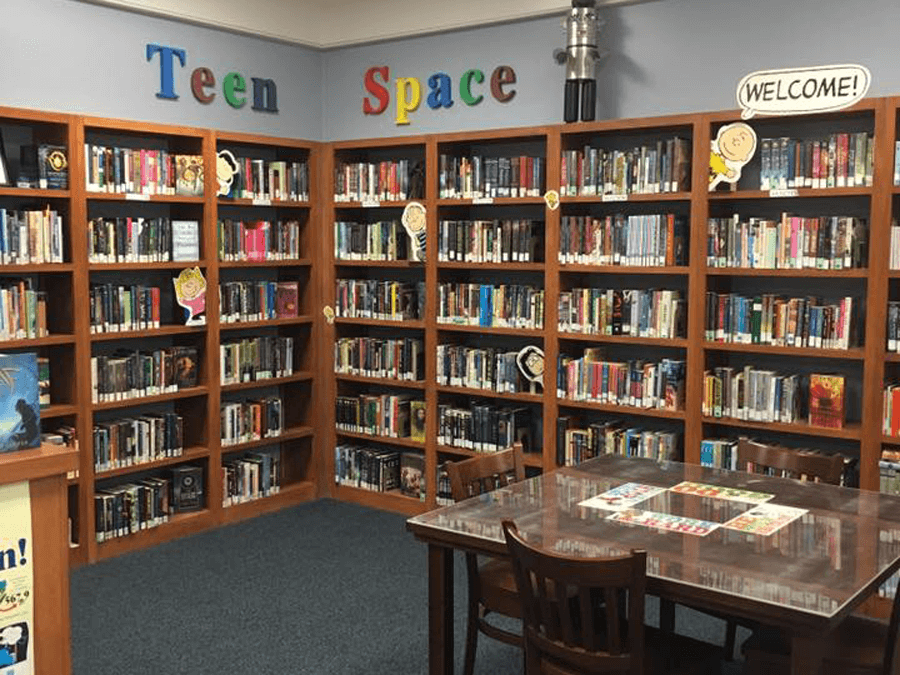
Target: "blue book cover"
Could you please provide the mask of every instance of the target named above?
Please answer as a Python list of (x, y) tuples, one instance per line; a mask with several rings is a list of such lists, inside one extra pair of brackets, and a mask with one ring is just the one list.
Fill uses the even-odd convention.
[(39, 384), (37, 358), (35, 353), (18, 353), (14, 354), (0, 354), (0, 454), (40, 446), (40, 423)]

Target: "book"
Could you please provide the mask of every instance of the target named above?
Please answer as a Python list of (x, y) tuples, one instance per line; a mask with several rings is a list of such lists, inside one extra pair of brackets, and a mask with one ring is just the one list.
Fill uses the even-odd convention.
[(188, 388), (197, 386), (198, 370), (199, 366), (198, 359), (198, 350), (194, 347), (189, 347), (179, 346), (174, 348), (173, 364), (174, 370), (174, 383), (178, 389)]
[(426, 440), (426, 406), (424, 401), (412, 401), (410, 405), (410, 439), (423, 442)]
[(275, 293), (275, 311), (277, 318), (290, 318), (298, 316), (298, 301), (299, 291), (298, 282), (281, 281), (277, 283)]
[(42, 189), (58, 189), (63, 190), (68, 189), (68, 165), (67, 150), (65, 146), (57, 145), (41, 144), (38, 149), (38, 186)]
[(423, 455), (411, 452), (403, 452), (400, 456), (400, 490), (405, 495), (420, 499), (424, 501), (426, 492), (425, 469), (425, 459)]
[(844, 406), (845, 378), (839, 375), (810, 374), (809, 410), (809, 425), (815, 426), (841, 429), (844, 424)]
[(37, 361), (39, 384), (39, 405), (41, 409), (45, 408), (51, 405), (50, 381), (50, 360), (46, 357), (37, 357)]
[(196, 466), (178, 466), (171, 469), (171, 509), (173, 513), (181, 513), (197, 511), (203, 509), (203, 468)]
[(196, 261), (200, 259), (200, 245), (199, 222), (194, 220), (173, 220), (171, 223), (171, 239), (172, 243), (171, 252), (171, 257), (172, 261)]
[(202, 196), (204, 191), (204, 182), (203, 159), (201, 155), (175, 155), (175, 169), (176, 173), (175, 194), (189, 196)]
[(40, 414), (39, 375), (36, 353), (0, 354), (0, 419), (4, 420), (0, 426), (0, 453), (7, 453), (39, 446), (41, 438)]

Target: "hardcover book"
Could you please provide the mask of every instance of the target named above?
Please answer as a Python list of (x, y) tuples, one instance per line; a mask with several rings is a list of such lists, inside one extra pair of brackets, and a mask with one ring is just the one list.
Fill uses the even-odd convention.
[(174, 513), (181, 513), (199, 510), (203, 508), (203, 467), (189, 466), (180, 466), (172, 469), (172, 478), (171, 487), (172, 491), (171, 506)]
[(400, 486), (401, 492), (405, 495), (417, 498), (424, 500), (426, 491), (425, 472), (425, 460), (423, 455), (415, 453), (402, 453), (400, 460)]
[(195, 220), (171, 220), (172, 236), (172, 261), (196, 261), (200, 259), (199, 222)]
[(47, 407), (51, 404), (50, 387), (50, 367), (49, 358), (45, 357), (38, 357), (37, 362), (39, 382), (39, 403), (41, 409)]
[(298, 316), (298, 296), (299, 294), (297, 282), (278, 282), (276, 288), (276, 314), (278, 318), (289, 318)]
[(845, 381), (843, 376), (833, 375), (811, 374), (810, 379), (809, 416), (809, 425), (837, 429), (843, 428), (844, 420), (844, 401)]
[(39, 187), (43, 189), (68, 189), (68, 160), (65, 146), (41, 144), (38, 150)]
[(178, 389), (188, 388), (197, 386), (198, 356), (197, 349), (193, 347), (174, 347), (174, 381)]
[(14, 354), (0, 354), (0, 421), (0, 454), (40, 446), (40, 416), (38, 367), (37, 358), (34, 353), (18, 353)]
[(423, 442), (426, 440), (426, 406), (424, 401), (412, 401), (410, 405), (411, 410), (410, 431), (410, 439)]
[(204, 191), (204, 183), (203, 160), (202, 156), (198, 155), (177, 155), (175, 159), (176, 165), (176, 180), (175, 191), (177, 195), (196, 196), (202, 196)]

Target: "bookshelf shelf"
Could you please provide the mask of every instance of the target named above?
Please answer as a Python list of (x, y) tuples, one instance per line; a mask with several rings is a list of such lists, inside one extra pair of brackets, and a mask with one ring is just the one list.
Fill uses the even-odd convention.
[(540, 404), (543, 400), (543, 394), (519, 393), (498, 392), (491, 390), (443, 385), (437, 385), (436, 388), (439, 393), (464, 395), (474, 397), (478, 397), (500, 399)]
[(884, 358), (886, 362), (900, 362), (900, 353), (893, 353), (886, 353)]
[(566, 398), (557, 398), (559, 407), (575, 408), (622, 414), (663, 418), (681, 420), (685, 420), (685, 411), (676, 411), (660, 409), (616, 405), (587, 401), (578, 401)]
[[(868, 196), (873, 194), (873, 187), (836, 187), (834, 188), (798, 188), (796, 197), (786, 197), (791, 198), (843, 197)], [(709, 201), (756, 200), (782, 199), (784, 196), (773, 196), (770, 191), (756, 190), (738, 190), (726, 192), (709, 192)]]
[(6, 276), (11, 275), (38, 274), (45, 273), (71, 273), (75, 266), (71, 263), (49, 263), (47, 264), (6, 265), (0, 265), (0, 275)]
[(336, 428), (336, 435), (340, 437), (362, 440), (375, 443), (380, 443), (419, 449), (424, 450), (426, 444), (421, 441), (416, 441), (406, 437), (402, 438), (383, 436), (376, 436), (368, 434), (345, 431)]
[(53, 334), (39, 338), (30, 338), (10, 340), (0, 340), (0, 349), (36, 348), (46, 346), (70, 344), (75, 343), (75, 336), (72, 334)]
[(47, 189), (31, 188), (5, 187), (0, 187), (0, 197), (15, 197), (43, 199), (67, 199), (72, 195), (70, 190)]
[(95, 479), (100, 480), (148, 471), (155, 469), (198, 460), (209, 456), (209, 450), (204, 446), (185, 447), (182, 456), (163, 458), (149, 462), (143, 463), (101, 471), (95, 471)]
[(86, 191), (86, 198), (90, 201), (95, 201), (132, 202), (139, 203), (143, 202), (177, 204), (193, 204), (200, 205), (205, 204), (205, 198), (192, 196), (178, 195), (157, 195), (126, 193), (107, 193)]
[(277, 200), (275, 199), (268, 200), (260, 199), (241, 198), (229, 199), (219, 198), (217, 201), (218, 206), (223, 207), (235, 206), (244, 207), (266, 207), (279, 208), (302, 209), (308, 209), (312, 207), (312, 203), (305, 201)]
[(308, 267), (312, 266), (312, 260), (308, 258), (299, 258), (301, 259), (279, 260), (258, 260), (236, 261), (219, 261), (218, 267), (227, 269), (236, 268), (279, 268)]
[(338, 317), (334, 319), (334, 323), (340, 325), (378, 326), (407, 329), (425, 329), (425, 322), (420, 320), (384, 320), (374, 319)]
[(271, 386), (310, 381), (313, 379), (313, 373), (308, 371), (302, 371), (286, 377), (262, 379), (246, 382), (219, 385), (222, 392), (226, 392), (257, 389)]
[(206, 325), (193, 326), (181, 325), (165, 325), (158, 328), (150, 328), (142, 330), (136, 330), (116, 332), (92, 333), (91, 340), (97, 342), (131, 339), (137, 339), (172, 335), (195, 334), (202, 333), (208, 329)]
[(861, 424), (847, 424), (841, 429), (818, 427), (803, 423), (762, 422), (732, 418), (703, 416), (701, 421), (705, 424), (713, 424), (723, 426), (737, 427), (773, 431), (801, 435), (838, 438), (852, 440), (860, 440), (862, 432)]
[(125, 536), (109, 539), (97, 544), (97, 559), (101, 560), (117, 556), (131, 551), (149, 547), (179, 537), (188, 535), (211, 527), (214, 523), (213, 512), (209, 508), (194, 512), (177, 514), (170, 517), (169, 521), (156, 527)]
[(479, 333), (489, 335), (498, 335), (515, 336), (536, 338), (544, 336), (542, 329), (523, 329), (487, 326), (476, 326), (453, 324), (447, 324), (439, 323), (437, 326), (437, 331), (469, 333)]
[(378, 378), (339, 373), (335, 372), (335, 379), (342, 382), (350, 382), (364, 384), (376, 385), (388, 387), (402, 388), (422, 390), (426, 389), (426, 383), (422, 381), (400, 380), (388, 378)]
[(706, 274), (710, 276), (762, 277), (809, 278), (868, 278), (868, 273), (866, 269), (823, 270), (817, 269), (774, 269), (752, 268), (710, 268), (705, 269)]
[(40, 415), (42, 419), (51, 419), (75, 415), (78, 411), (78, 407), (73, 404), (52, 404), (46, 407), (40, 409)]
[(665, 192), (646, 194), (632, 194), (626, 195), (624, 199), (618, 198), (617, 196), (591, 195), (567, 196), (561, 196), (560, 201), (563, 206), (567, 204), (583, 204), (608, 203), (612, 205), (619, 204), (623, 202), (639, 202), (643, 203), (652, 202), (667, 202), (690, 201), (692, 196), (691, 192), (679, 191), (681, 192)]
[(577, 342), (623, 344), (684, 348), (688, 346), (688, 341), (684, 338), (658, 338), (636, 337), (617, 335), (609, 335), (591, 334), (567, 332), (559, 332), (557, 336), (561, 340)]
[(424, 269), (424, 263), (406, 260), (374, 260), (370, 261), (364, 260), (349, 260), (339, 259), (334, 262), (335, 267), (364, 267), (385, 268), (408, 269)]
[(861, 360), (865, 358), (864, 347), (854, 347), (847, 349), (804, 348), (768, 345), (764, 344), (751, 344), (705, 341), (702, 346), (708, 351), (717, 351), (781, 355), (817, 358), (855, 360)]
[(209, 390), (207, 386), (199, 386), (177, 390), (179, 391), (159, 395), (140, 397), (108, 402), (99, 402), (92, 405), (93, 409), (97, 411), (142, 406), (170, 400), (203, 396), (207, 395)]
[(885, 436), (883, 435), (880, 440), (880, 443), (884, 444), (895, 445), (900, 445), (900, 437)]
[[(439, 444), (436, 451), (442, 455), (452, 455), (460, 457), (480, 457), (492, 454), (494, 452), (479, 451), (448, 445)], [(543, 464), (541, 454), (534, 452), (527, 452), (523, 454), (523, 461), (526, 467), (542, 468)]]
[(345, 209), (382, 208), (404, 208), (409, 202), (414, 200), (374, 200), (371, 202), (349, 201), (334, 201), (334, 209)]
[(310, 480), (282, 486), (278, 493), (266, 497), (228, 506), (223, 508), (223, 522), (228, 523), (238, 521), (279, 510), (286, 507), (316, 498), (316, 484)]
[(546, 206), (542, 197), (494, 197), (496, 198), (484, 199), (443, 198), (437, 200), (437, 207), (455, 206), (516, 205), (537, 205)]
[(689, 274), (690, 268), (685, 266), (636, 266), (614, 265), (605, 266), (573, 264), (559, 264), (559, 273), (585, 274), (638, 275), (665, 275), (680, 276)]
[(336, 485), (334, 489), (335, 497), (340, 500), (372, 508), (387, 510), (410, 516), (422, 514), (429, 510), (425, 502), (403, 494), (396, 490), (385, 492), (376, 492), (354, 487)]
[(302, 316), (282, 318), (270, 320), (239, 322), (220, 322), (220, 331), (228, 331), (246, 329), (254, 329), (258, 328), (312, 324), (314, 320), (313, 316), (303, 315)]
[(544, 263), (538, 262), (513, 262), (483, 263), (448, 261), (436, 263), (439, 269), (450, 269), (471, 270), (475, 271), (484, 270), (492, 271), (494, 270), (520, 272), (543, 272), (545, 268)]
[(223, 455), (243, 451), (253, 448), (276, 444), (292, 440), (314, 436), (314, 431), (313, 427), (303, 426), (286, 429), (278, 436), (274, 437), (266, 438), (230, 445), (221, 444)]
[(196, 266), (205, 267), (206, 263), (202, 260), (197, 261), (163, 262), (142, 262), (120, 263), (93, 263), (89, 264), (88, 268), (89, 272), (132, 271), (169, 270), (182, 269)]

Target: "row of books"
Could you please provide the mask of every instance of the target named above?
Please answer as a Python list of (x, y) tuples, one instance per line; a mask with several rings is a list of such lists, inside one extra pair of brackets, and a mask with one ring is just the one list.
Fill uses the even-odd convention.
[(223, 508), (279, 494), (281, 486), (281, 458), (277, 451), (267, 452), (261, 451), (246, 454), (242, 456), (223, 460), (222, 467), (223, 493)]
[[(739, 443), (747, 437), (741, 437), (737, 439), (729, 438), (710, 438), (701, 440), (700, 464), (707, 467), (764, 474), (764, 475), (807, 480), (807, 476), (798, 475), (786, 470), (742, 460), (738, 451)], [(858, 486), (857, 465), (855, 458), (845, 457), (845, 466), (840, 485), (851, 486)], [(809, 448), (785, 448), (785, 450), (798, 455), (820, 455), (821, 451)]]
[(390, 261), (407, 260), (409, 255), (408, 235), (405, 228), (399, 220), (367, 222), (357, 222), (335, 221), (334, 226), (334, 256), (336, 260)]
[(487, 453), (498, 452), (512, 447), (514, 442), (522, 442), (524, 452), (537, 452), (540, 443), (535, 440), (539, 437), (533, 435), (539, 415), (535, 415), (534, 411), (526, 407), (501, 406), (473, 401), (466, 407), (444, 404), (438, 405), (438, 429), (437, 442), (441, 445), (456, 447)]
[(494, 347), (479, 348), (453, 344), (442, 344), (437, 346), (436, 355), (437, 364), (435, 377), (438, 385), (480, 389), (504, 393), (528, 392), (531, 388), (530, 383), (523, 376), (517, 364), (518, 352)]
[(90, 288), (90, 329), (92, 333), (102, 333), (143, 330), (160, 327), (160, 288), (140, 285), (121, 285), (108, 283), (106, 284), (92, 284)]
[(171, 468), (165, 476), (155, 476), (97, 491), (94, 496), (95, 508), (95, 526), (96, 540), (101, 543), (112, 539), (126, 536), (157, 527), (167, 522), (171, 515), (203, 509), (204, 492), (202, 467), (186, 465)]
[(720, 268), (725, 267), (774, 269), (847, 269), (865, 267), (867, 262), (868, 228), (866, 219), (847, 216), (801, 217), (783, 213), (780, 220), (753, 218), (744, 220), (737, 214), (729, 218), (712, 218), (708, 219), (707, 254), (707, 266)]
[(244, 222), (230, 219), (225, 219), (218, 222), (218, 260), (229, 262), (283, 260), (296, 260), (300, 258), (300, 241), (301, 223), (296, 220), (278, 221), (274, 222), (261, 220), (248, 221)]
[(91, 192), (160, 195), (202, 196), (204, 189), (202, 155), (174, 154), (162, 149), (132, 148), (85, 143), (86, 189)]
[(35, 290), (31, 278), (24, 278), (16, 282), (8, 281), (0, 281), (0, 340), (28, 339), (45, 337), (49, 334), (47, 322), (47, 292)]
[(88, 223), (88, 263), (139, 263), (181, 261), (197, 261), (200, 257), (200, 243), (199, 222), (195, 220), (172, 220), (166, 217), (145, 218), (141, 217), (92, 218)]
[(424, 319), (425, 287), (424, 282), (387, 281), (368, 279), (337, 279), (336, 283), (335, 296), (335, 315), (340, 318), (352, 318), (402, 321)]
[(691, 140), (674, 137), (669, 139), (656, 141), (655, 145), (645, 145), (626, 150), (606, 149), (587, 145), (580, 149), (567, 150), (562, 152), (560, 195), (565, 196), (578, 196), (652, 194), (685, 191), (690, 189)]
[(517, 197), (540, 197), (544, 191), (546, 168), (545, 158), (528, 156), (492, 157), (473, 155), (469, 157), (440, 154), (439, 159), (439, 197), (443, 199), (467, 199)]
[(682, 266), (688, 263), (687, 233), (689, 228), (686, 217), (670, 214), (628, 215), (616, 214), (602, 217), (586, 216), (562, 216), (560, 223), (559, 263), (565, 264), (643, 266)]
[(889, 494), (900, 495), (900, 450), (888, 448), (883, 450), (879, 461), (880, 491)]
[(183, 450), (183, 417), (179, 414), (171, 413), (147, 414), (139, 417), (120, 419), (115, 421), (95, 424), (92, 433), (92, 442), (95, 471), (99, 472), (140, 465), (162, 459), (182, 456)]
[(292, 161), (257, 159), (246, 157), (235, 157), (238, 169), (232, 181), (228, 197), (234, 198), (264, 200), (309, 201), (309, 174), (307, 161)]
[(445, 324), (526, 329), (539, 329), (543, 327), (544, 317), (544, 290), (528, 285), (510, 284), (446, 283), (440, 283), (437, 288), (438, 300), (437, 322)]
[(424, 466), (420, 467), (406, 458), (414, 453), (402, 453), (395, 450), (354, 444), (337, 444), (335, 448), (335, 481), (338, 485), (378, 492), (386, 492), (400, 489), (402, 493), (418, 498), (420, 494), (424, 495)]
[(542, 259), (543, 243), (543, 222), (528, 220), (496, 220), (439, 221), (438, 226), (438, 262), (459, 261), (481, 263), (520, 262), (532, 262)]
[(0, 208), (0, 265), (64, 263), (63, 217), (60, 213), (48, 207), (42, 210), (33, 209), (27, 210)]
[(557, 375), (557, 393), (560, 398), (578, 401), (592, 401), (604, 404), (675, 411), (684, 410), (685, 360), (663, 359), (657, 363), (642, 360), (614, 361), (605, 360), (602, 348), (585, 348), (583, 357), (574, 357), (563, 354), (559, 355)]
[(724, 293), (706, 292), (706, 314), (705, 337), (708, 341), (831, 349), (848, 349), (855, 340), (851, 340), (855, 332), (856, 320), (853, 298), (848, 296), (834, 303), (824, 304), (817, 298), (784, 298), (771, 293), (758, 296), (746, 296), (736, 293)]
[(559, 327), (561, 331), (597, 335), (622, 335), (634, 337), (671, 339), (685, 337), (687, 314), (686, 301), (679, 290), (574, 288), (559, 293)]
[(336, 429), (343, 431), (396, 438), (409, 438), (416, 441), (425, 442), (425, 402), (421, 400), (414, 400), (408, 395), (372, 395), (362, 394), (358, 396), (336, 396)]
[(261, 440), (267, 438), (275, 438), (281, 435), (284, 427), (282, 398), (276, 396), (271, 396), (260, 399), (231, 402), (222, 402), (220, 409), (220, 427), (221, 445), (227, 446)]
[(295, 281), (236, 281), (220, 283), (219, 306), (219, 315), (222, 323), (232, 323), (271, 320), (295, 317), (298, 315), (299, 284)]
[(293, 374), (294, 354), (294, 337), (262, 336), (225, 341), (220, 344), (220, 383), (224, 385), (277, 378), (288, 377)]
[(336, 339), (334, 347), (334, 369), (337, 373), (374, 378), (413, 381), (421, 381), (424, 377), (425, 362), (423, 340), (419, 338), (344, 337)]
[(874, 148), (873, 135), (865, 132), (831, 134), (822, 140), (782, 138), (761, 138), (760, 143), (760, 189), (823, 188), (872, 186), (873, 177), (873, 164)]
[(413, 180), (413, 173), (421, 174), (423, 170), (422, 162), (404, 159), (393, 161), (371, 162), (350, 162), (336, 161), (334, 172), (334, 198), (336, 202), (365, 201), (400, 201), (423, 198), (421, 179)]
[(146, 352), (136, 351), (122, 351), (113, 356), (101, 355), (91, 357), (92, 403), (99, 403), (125, 400), (176, 392), (181, 389), (197, 386), (198, 352), (196, 347), (176, 346)]
[(618, 421), (606, 421), (584, 424), (574, 417), (563, 415), (557, 418), (556, 427), (557, 432), (556, 459), (557, 466), (573, 466), (592, 458), (606, 454), (653, 459), (659, 461), (680, 459), (679, 433), (668, 431), (643, 429), (627, 426)]
[(894, 382), (885, 382), (883, 392), (883, 431), (884, 435), (894, 437), (900, 437), (900, 383)]

